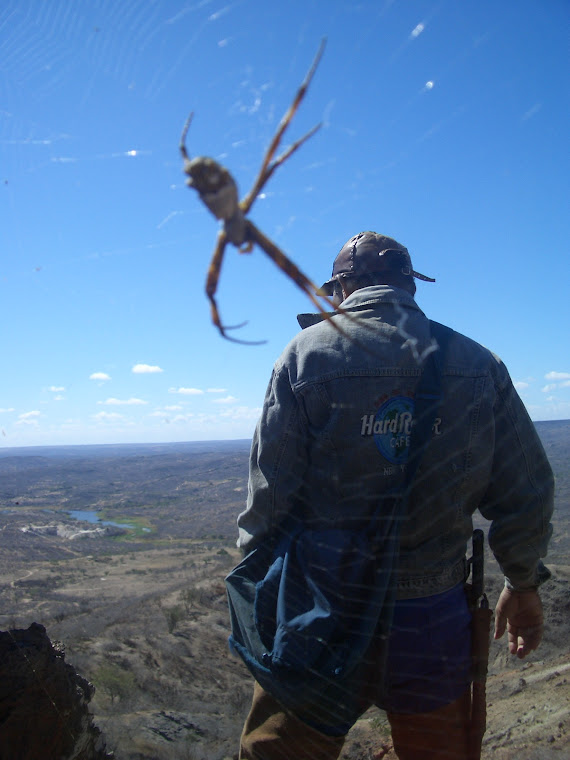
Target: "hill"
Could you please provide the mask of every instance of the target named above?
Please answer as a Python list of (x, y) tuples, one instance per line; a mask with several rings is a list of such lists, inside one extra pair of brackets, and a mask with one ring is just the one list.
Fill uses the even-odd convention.
[[(231, 656), (226, 645), (229, 626), (223, 578), (237, 560), (235, 518), (245, 503), (249, 441), (147, 446), (55, 447), (51, 449), (0, 449), (0, 628), (26, 628), (33, 620), (46, 626), (49, 636), (66, 644), (66, 659), (98, 688), (91, 707), (118, 760), (166, 759), (181, 760), (221, 760), (234, 757), (243, 720), (249, 706), (252, 682), (242, 663)], [(488, 730), (482, 756), (499, 760), (559, 757), (570, 752), (570, 656), (567, 639), (570, 624), (569, 481), (570, 422), (536, 423), (557, 477), (555, 532), (549, 563), (555, 577), (543, 590), (547, 628), (541, 649), (523, 663), (507, 655), (505, 640), (491, 644)], [(343, 754), (343, 760), (363, 760), (381, 756), (383, 742), (390, 742), (384, 713), (372, 709), (353, 727)], [(502, 582), (496, 567), (489, 563), (487, 590), (494, 605)], [(97, 518), (114, 524), (108, 532)]]

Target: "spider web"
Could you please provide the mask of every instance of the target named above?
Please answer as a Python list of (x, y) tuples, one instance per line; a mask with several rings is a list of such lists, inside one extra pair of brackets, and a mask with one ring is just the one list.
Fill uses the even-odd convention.
[[(289, 18), (259, 2), (154, 2), (95, 0), (77, 5), (58, 0), (9, 0), (0, 11), (0, 140), (6, 240), (0, 278), (6, 339), (0, 415), (3, 446), (129, 441), (132, 434), (169, 440), (249, 437), (254, 427), (274, 358), (295, 332), (294, 315), (308, 306), (280, 270), (260, 256), (227, 255), (219, 297), (222, 312), (230, 321), (250, 318), (249, 335), (270, 338), (270, 346), (245, 359), (218, 346), (201, 289), (216, 231), (215, 222), (185, 189), (176, 143), (188, 110), (197, 110), (189, 146), (192, 154), (208, 153), (232, 169), (242, 194), (248, 190), (269, 141), (324, 32), (329, 34), (329, 50), (292, 128), (291, 141), (322, 119), (324, 129), (272, 178), (251, 216), (311, 277), (327, 279), (334, 254), (354, 231), (376, 226), (390, 235), (392, 225), (417, 242), (422, 224), (433, 238), (436, 229), (422, 209), (438, 191), (423, 174), (434, 149), (433, 172), (441, 184), (437, 160), (454, 164), (457, 154), (441, 152), (440, 142), (462, 135), (458, 149), (485, 161), (479, 137), (492, 123), (477, 120), (482, 112), (511, 114), (509, 138), (532, 132), (492, 178), (515, 172), (515, 159), (550, 141), (540, 121), (546, 110), (556, 124), (561, 116), (517, 57), (495, 80), (481, 62), (515, 37), (517, 14), (494, 20), (458, 15), (449, 2), (426, 3), (402, 16), (396, 3), (329, 4), (324, 23), (320, 5), (289, 9)], [(474, 290), (489, 278), (478, 271), (491, 263), (518, 280), (520, 263), (501, 237), (496, 249), (484, 252), (471, 215), (461, 213), (468, 202), (446, 195), (451, 207), (434, 204), (428, 212), (444, 220), (456, 215), (474, 243), (448, 235), (441, 248), (410, 245), (416, 266), (441, 280), (466, 278), (457, 264), (457, 246), (473, 266)], [(424, 287), (417, 300), (428, 313), (494, 346), (497, 323), (519, 300), (500, 286), (482, 309), (480, 298), (448, 286), (441, 302)], [(541, 373), (549, 375), (548, 406), (524, 362), (517, 362), (536, 411), (557, 418), (568, 417), (568, 368), (560, 365), (561, 321), (549, 308), (559, 283), (553, 283), (553, 294), (540, 301), (555, 353), (541, 355)], [(56, 633), (66, 625), (55, 617), (69, 609), (53, 595), (30, 604), (16, 576), (5, 566), (2, 573), (10, 595), (0, 618), (4, 627), (25, 627), (35, 619)], [(168, 342), (186, 359), (170, 373), (160, 402), (147, 400), (148, 389), (109, 390), (108, 380), (88, 381), (89, 374), (132, 377), (131, 367), (147, 361), (149, 380), (161, 378), (161, 347)], [(76, 609), (68, 661), (91, 666), (81, 643), (93, 630)], [(444, 21), (451, 23), (450, 51), (421, 52), (431, 29)], [(538, 208), (544, 227), (563, 235), (560, 194), (549, 191), (551, 209)], [(411, 355), (420, 365), (434, 345), (418, 346), (403, 314), (397, 328)], [(520, 340), (510, 329), (497, 334), (500, 354)], [(447, 83), (458, 92), (443, 108), (437, 102), (438, 88)], [(127, 728), (118, 748), (127, 756), (137, 739)], [(528, 222), (530, 202), (510, 226), (513, 234)], [(249, 698), (249, 681), (246, 692), (228, 696), (242, 711)], [(174, 689), (159, 705), (184, 708)], [(223, 531), (227, 547), (233, 543), (235, 513)], [(108, 614), (108, 625), (123, 624), (126, 610)], [(537, 317), (520, 313), (523, 335)], [(206, 409), (190, 406), (204, 399), (219, 403)], [(551, 267), (563, 266), (562, 254), (555, 250)], [(196, 583), (194, 570), (175, 584)], [(155, 604), (141, 594), (131, 605)], [(502, 160), (497, 151), (487, 165), (492, 168)], [(460, 87), (453, 75), (459, 70), (466, 81)], [(376, 714), (376, 724), (386, 730), (384, 716)], [(88, 357), (77, 366), (74, 357), (83, 352)], [(200, 580), (206, 580), (211, 567), (204, 565)], [(37, 544), (59, 545), (46, 536)], [(201, 364), (213, 368), (196, 377)], [(383, 109), (366, 106), (376, 98)], [(7, 527), (14, 515), (2, 513)]]

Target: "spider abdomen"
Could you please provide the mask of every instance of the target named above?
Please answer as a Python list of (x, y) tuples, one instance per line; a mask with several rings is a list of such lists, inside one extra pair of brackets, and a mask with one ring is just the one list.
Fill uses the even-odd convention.
[(187, 184), (198, 192), (202, 201), (216, 218), (226, 221), (232, 218), (239, 209), (238, 189), (234, 179), (226, 169), (213, 159), (206, 157), (198, 157), (187, 162), (184, 171), (188, 175)]

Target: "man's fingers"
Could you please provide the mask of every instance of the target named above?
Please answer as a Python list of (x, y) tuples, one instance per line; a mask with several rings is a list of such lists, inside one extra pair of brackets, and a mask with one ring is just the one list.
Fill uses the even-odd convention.
[(498, 639), (502, 637), (506, 629), (508, 620), (512, 615), (516, 601), (515, 595), (506, 588), (503, 588), (495, 609), (495, 627), (494, 638)]
[(538, 648), (542, 638), (543, 626), (539, 625), (523, 627), (508, 625), (508, 638), (509, 650), (511, 654), (515, 654), (521, 659), (531, 652)]
[(505, 631), (505, 622), (501, 620), (497, 619), (495, 621), (495, 627), (494, 636), (495, 640), (500, 639), (503, 635)]
[(495, 640), (500, 639), (503, 635), (505, 631), (506, 627), (507, 619), (506, 615), (500, 610), (496, 608), (495, 615), (495, 623), (494, 638)]

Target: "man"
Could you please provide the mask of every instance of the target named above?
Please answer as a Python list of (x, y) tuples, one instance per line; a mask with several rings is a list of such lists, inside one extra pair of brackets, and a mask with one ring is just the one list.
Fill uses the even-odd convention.
[[(501, 359), (470, 339), (453, 331), (449, 341), (441, 379), (442, 401), (413, 483), (401, 532), (395, 607), (387, 660), (381, 674), (371, 654), (363, 667), (363, 691), (383, 677), (387, 692), (379, 706), (387, 711), (396, 752), (401, 760), (466, 758), (469, 714), (470, 616), (464, 592), (466, 545), (472, 534), (472, 514), (478, 509), (491, 523), (488, 540), (506, 580), (496, 608), (495, 638), (500, 638), (507, 627), (510, 652), (523, 658), (540, 644), (543, 622), (538, 587), (549, 575), (540, 558), (545, 556), (551, 529), (553, 477), (541, 443)], [(414, 394), (425, 360), (438, 346), (430, 331), (430, 323), (415, 302), (415, 279), (434, 281), (414, 271), (407, 249), (390, 237), (365, 231), (349, 239), (335, 259), (332, 275), (319, 292), (330, 296), (339, 310), (327, 320), (318, 315), (299, 315), (302, 331), (291, 341), (275, 365), (251, 449), (248, 506), (238, 519), (238, 545), (246, 552), (275, 535), (287, 514), (302, 509), (304, 523), (338, 527), (371, 514), (381, 495), (403, 487), (414, 409)], [(242, 734), (240, 758), (328, 760), (338, 757), (344, 741), (330, 716), (331, 729), (324, 733), (303, 716), (290, 713), (256, 683), (252, 707)]]

